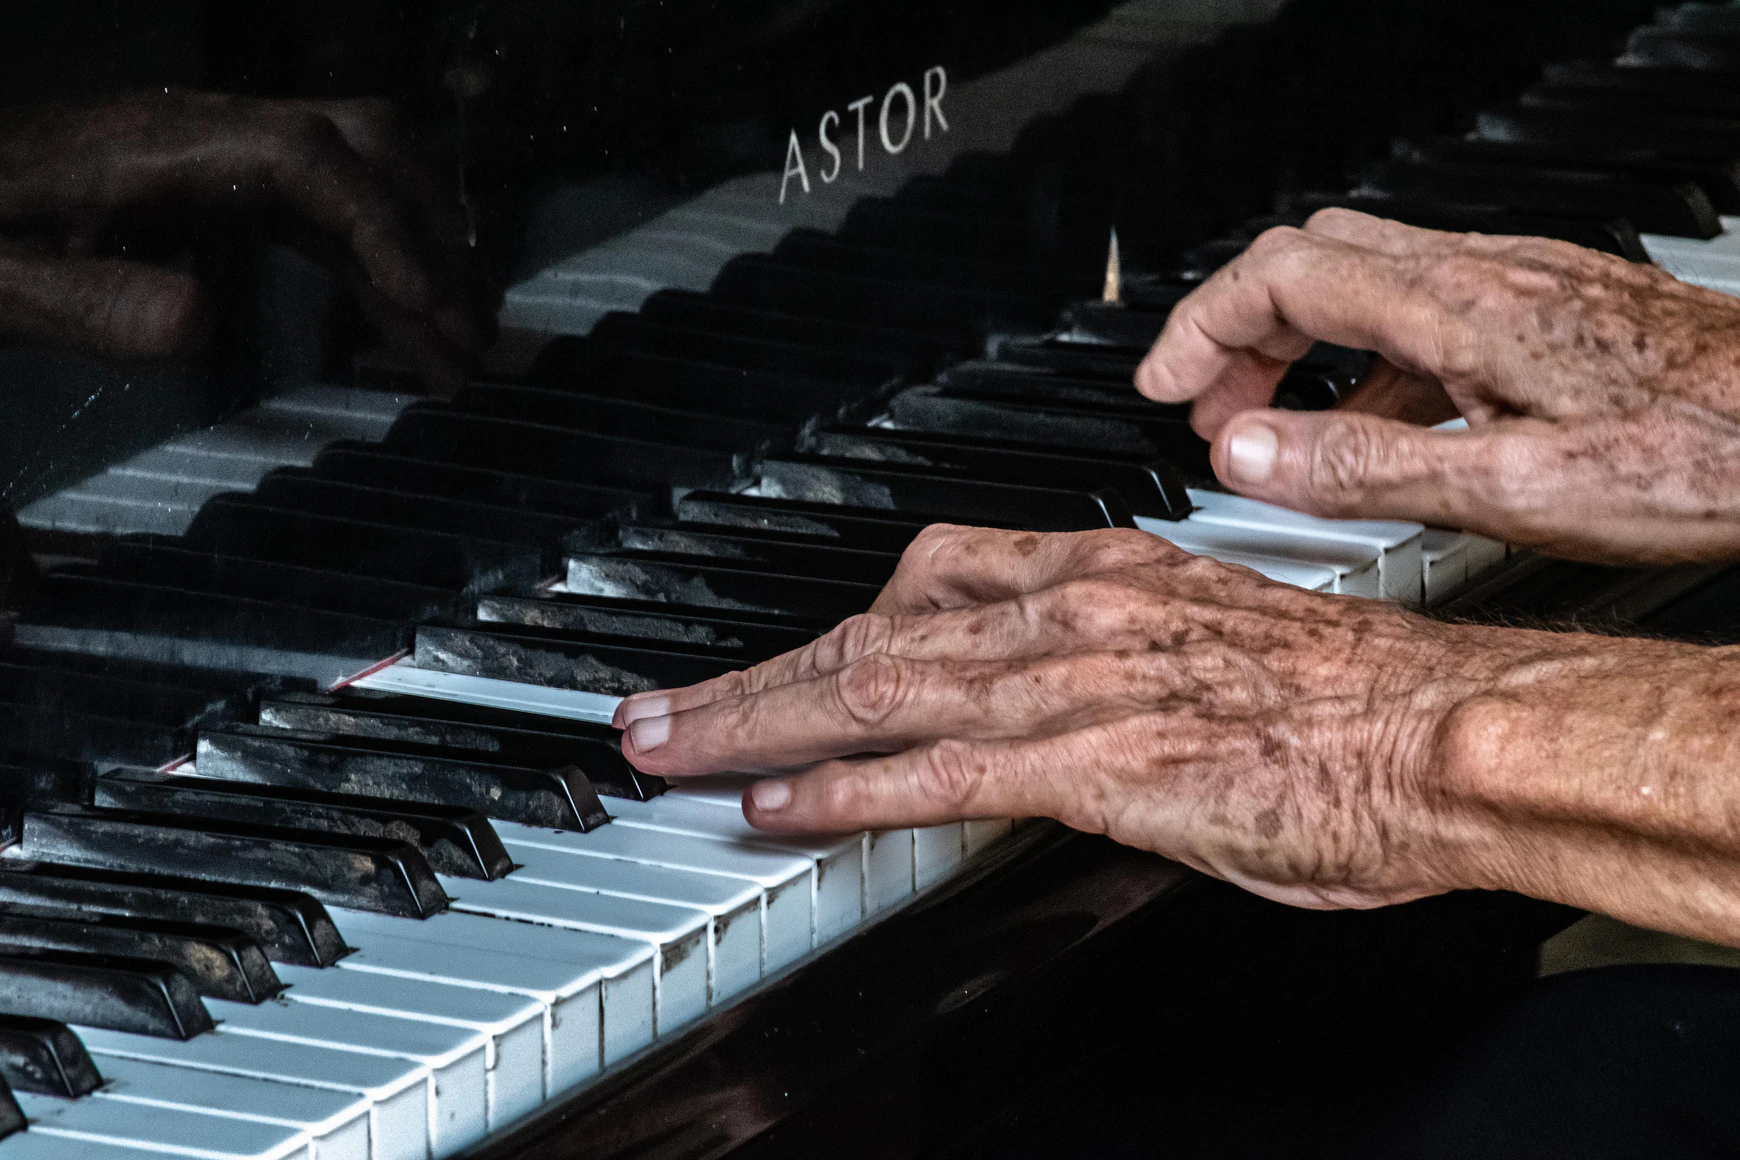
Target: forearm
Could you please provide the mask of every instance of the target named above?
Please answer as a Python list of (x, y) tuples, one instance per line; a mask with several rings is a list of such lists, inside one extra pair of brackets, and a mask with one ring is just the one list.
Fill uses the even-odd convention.
[(1434, 783), (1422, 788), (1444, 841), (1445, 861), (1459, 886), (1514, 890), (1705, 939), (1740, 944), (1740, 651), (1578, 636), (1562, 658), (1524, 660), (1452, 713), (1443, 726)]

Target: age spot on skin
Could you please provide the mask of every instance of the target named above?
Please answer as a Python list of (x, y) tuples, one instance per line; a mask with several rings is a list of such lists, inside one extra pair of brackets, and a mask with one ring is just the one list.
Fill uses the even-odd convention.
[(1040, 536), (1029, 533), (1016, 537), (1012, 542), (1013, 549), (1023, 557), (1029, 557), (1039, 549), (1042, 541)]

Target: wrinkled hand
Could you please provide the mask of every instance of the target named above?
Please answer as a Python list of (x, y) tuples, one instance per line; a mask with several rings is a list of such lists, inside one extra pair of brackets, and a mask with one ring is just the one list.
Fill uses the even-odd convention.
[[(1344, 210), (1324, 210), (1302, 230), (1272, 229), (1177, 307), (1136, 379), (1142, 394), (1163, 402), (1194, 401), (1193, 424), (1212, 443), (1218, 477), (1242, 494), (1321, 515), (1402, 518), (1461, 528), (1573, 558), (1615, 562), (1714, 560), (1740, 555), (1740, 300), (1679, 282), (1661, 270), (1554, 241), (1429, 232)], [(1379, 352), (1376, 415), (1338, 411), (1305, 415), (1264, 409), (1282, 373), (1315, 339)], [(1432, 432), (1385, 415), (1448, 417), (1449, 403), (1469, 419), (1469, 432)]]
[(368, 316), (390, 344), (439, 390), (457, 389), (490, 324), (472, 297), (466, 229), (459, 207), (408, 143), (389, 105), (379, 101), (272, 101), (205, 93), (154, 91), (80, 105), (10, 110), (0, 118), (0, 334), (125, 359), (154, 359), (183, 353), (202, 342), (209, 328), (210, 304), (198, 280), (186, 273), (121, 257), (92, 255), (97, 241), (128, 214), (166, 209), (203, 212), (283, 212), (306, 227), (303, 242), (343, 271)]
[(755, 826), (786, 832), (834, 832), (943, 823), (966, 818), (1043, 816), (1168, 856), (1281, 901), (1312, 906), (1377, 906), (1463, 885), (1456, 836), (1437, 806), (1446, 756), (1486, 719), (1468, 707), (1521, 674), (1538, 676), (1589, 647), (1591, 638), (1437, 623), (1387, 605), (1290, 589), (1131, 530), (1045, 535), (937, 526), (917, 539), (875, 606), (809, 646), (746, 671), (673, 692), (636, 695), (617, 712), (626, 756), (643, 771), (673, 777), (721, 772), (808, 769), (755, 784), (743, 807)]

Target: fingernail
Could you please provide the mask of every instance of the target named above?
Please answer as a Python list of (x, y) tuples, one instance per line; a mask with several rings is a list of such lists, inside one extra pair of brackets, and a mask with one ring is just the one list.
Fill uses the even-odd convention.
[(782, 780), (764, 780), (753, 785), (750, 792), (752, 800), (757, 809), (766, 812), (775, 812), (784, 808), (790, 803), (792, 796), (790, 785)]
[(1266, 483), (1273, 473), (1278, 453), (1278, 436), (1272, 428), (1260, 422), (1251, 422), (1229, 437), (1227, 448), (1229, 482), (1248, 484)]
[(623, 702), (620, 708), (621, 718), (621, 725), (625, 728), (642, 719), (668, 716), (670, 708), (670, 697), (661, 695), (655, 695), (629, 699)]
[(667, 742), (670, 736), (672, 718), (668, 716), (642, 718), (629, 726), (628, 732), (634, 748), (636, 752), (645, 753), (657, 748)]

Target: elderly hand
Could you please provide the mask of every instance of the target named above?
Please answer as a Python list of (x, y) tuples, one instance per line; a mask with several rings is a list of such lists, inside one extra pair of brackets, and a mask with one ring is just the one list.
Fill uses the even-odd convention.
[[(1213, 463), (1222, 482), (1242, 494), (1325, 516), (1402, 518), (1460, 528), (1569, 557), (1602, 562), (1668, 562), (1730, 558), (1740, 553), (1740, 299), (1686, 285), (1660, 270), (1553, 241), (1430, 232), (1343, 210), (1324, 210), (1302, 230), (1272, 229), (1177, 307), (1136, 379), (1142, 394), (1163, 402), (1194, 401), (1193, 423), (1213, 444)], [(1390, 414), (1429, 414), (1447, 401), (1469, 419), (1469, 432), (1433, 432), (1393, 419), (1345, 411), (1305, 414), (1265, 409), (1286, 366), (1316, 339), (1376, 351), (1381, 357), (1377, 388)]]
[(1044, 535), (937, 526), (917, 539), (871, 613), (852, 619), (805, 649), (688, 689), (634, 696), (619, 709), (625, 753), (643, 771), (673, 777), (736, 770), (809, 770), (758, 782), (744, 801), (751, 822), (772, 831), (825, 832), (935, 824), (966, 818), (1044, 816), (1171, 857), (1280, 901), (1313, 906), (1374, 906), (1481, 882), (1487, 835), (1459, 811), (1452, 767), (1485, 738), (1492, 699), (1562, 694), (1563, 682), (1618, 643), (1598, 638), (1437, 623), (1392, 606), (1289, 589), (1130, 530)]
[(135, 212), (285, 211), (305, 226), (302, 242), (344, 272), (365, 312), (387, 341), (438, 390), (456, 390), (490, 323), (469, 298), (468, 245), (460, 207), (410, 147), (389, 105), (378, 101), (270, 101), (205, 93), (152, 91), (87, 104), (10, 110), (0, 118), (0, 334), (121, 359), (151, 359), (181, 354), (204, 340), (210, 311), (204, 290), (191, 275), (121, 256), (93, 256), (92, 250), (104, 234)]

